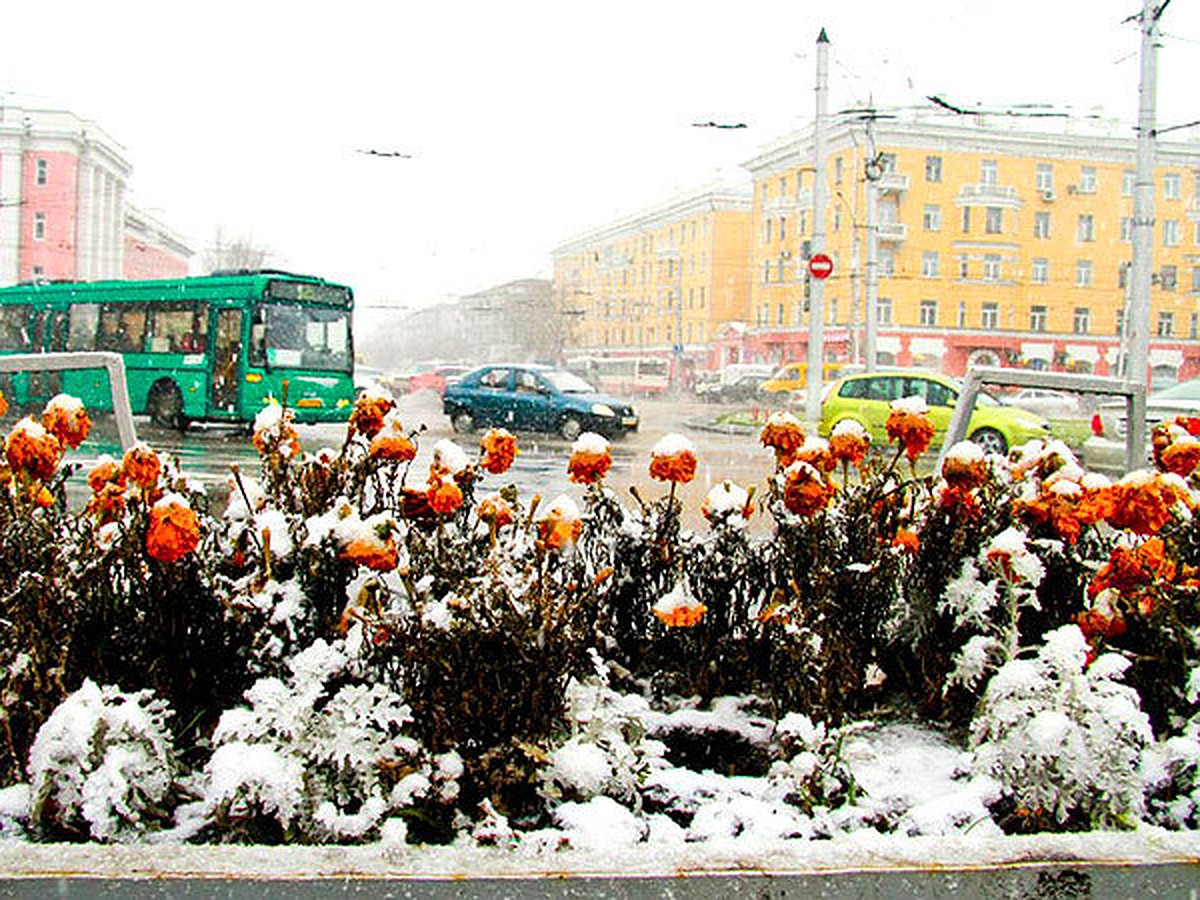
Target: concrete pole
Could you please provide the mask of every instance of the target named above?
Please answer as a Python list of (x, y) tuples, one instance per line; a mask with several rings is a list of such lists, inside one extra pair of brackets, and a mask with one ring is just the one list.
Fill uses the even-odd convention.
[[(816, 41), (817, 66), (815, 91), (816, 107), (813, 135), (814, 166), (812, 254), (825, 253), (827, 189), (827, 154), (825, 144), (825, 132), (827, 113), (829, 39), (823, 27)], [(807, 356), (806, 397), (805, 414), (808, 422), (819, 422), (821, 411), (821, 395), (823, 387), (824, 338), (823, 329), (825, 311), (824, 280), (813, 278), (811, 282)]]
[(866, 197), (866, 226), (865, 345), (865, 366), (867, 372), (875, 372), (877, 364), (877, 341), (878, 319), (877, 297), (878, 291), (878, 180), (881, 175), (876, 158), (873, 114), (866, 121), (867, 157), (864, 169), (864, 186)]
[(1129, 273), (1129, 303), (1128, 324), (1124, 341), (1127, 347), (1125, 375), (1126, 380), (1145, 383), (1147, 378), (1150, 319), (1150, 297), (1152, 280), (1155, 219), (1154, 191), (1157, 15), (1153, 0), (1143, 0), (1141, 18), (1141, 65), (1135, 178), (1133, 197), (1132, 242), (1132, 263)]

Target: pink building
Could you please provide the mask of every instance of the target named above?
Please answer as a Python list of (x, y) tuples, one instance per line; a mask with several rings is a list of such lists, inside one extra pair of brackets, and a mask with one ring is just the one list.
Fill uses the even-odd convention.
[(0, 285), (40, 279), (98, 280), (102, 279), (168, 277), (185, 274), (192, 251), (162, 224), (130, 207), (125, 198), (131, 170), (123, 148), (96, 124), (65, 111), (32, 109), (0, 105)]

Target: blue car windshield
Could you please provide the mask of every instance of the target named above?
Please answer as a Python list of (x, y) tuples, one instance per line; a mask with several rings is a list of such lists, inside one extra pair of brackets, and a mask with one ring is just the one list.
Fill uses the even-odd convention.
[(569, 372), (562, 370), (552, 370), (543, 373), (544, 377), (559, 391), (563, 393), (596, 393), (595, 388), (581, 378)]

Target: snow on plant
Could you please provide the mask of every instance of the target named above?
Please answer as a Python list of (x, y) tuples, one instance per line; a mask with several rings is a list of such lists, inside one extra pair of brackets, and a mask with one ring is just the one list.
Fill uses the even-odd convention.
[(409, 707), (383, 683), (366, 684), (345, 680), (350, 673), (350, 660), (341, 648), (319, 640), (289, 661), (290, 678), (261, 678), (245, 695), (250, 706), (228, 710), (222, 717), (212, 738), (216, 748), (205, 770), (207, 784), (204, 799), (207, 818), (223, 830), (260, 836), (273, 831), (265, 825), (272, 822), (279, 833), (301, 840), (357, 841), (376, 834), (386, 814), (422, 795), (410, 787), (396, 793), (398, 773), (420, 767), (422, 753), (418, 742), (403, 732), (412, 719)]
[(30, 823), (43, 836), (80, 837), (86, 834), (98, 841), (128, 840), (162, 826), (169, 811), (175, 769), (171, 736), (166, 723), (172, 712), (149, 691), (126, 693), (113, 686), (99, 686), (89, 680), (60, 704), (41, 727), (30, 751)]
[(947, 680), (947, 687), (957, 682), (972, 690), (986, 672), (1014, 658), (1020, 643), (1019, 616), (1023, 609), (1040, 609), (1036, 591), (1045, 573), (1045, 567), (1029, 547), (1024, 532), (1011, 527), (995, 536), (982, 550), (977, 560), (964, 559), (959, 576), (948, 584), (939, 607), (940, 611), (951, 615), (958, 628), (975, 632), (955, 656), (955, 665)]
[(806, 815), (812, 815), (818, 807), (829, 809), (855, 802), (858, 790), (854, 777), (843, 756), (844, 741), (858, 727), (828, 729), (824, 722), (816, 723), (802, 713), (790, 712), (776, 723), (776, 739), (779, 745), (779, 759), (772, 761), (767, 778), (783, 801), (798, 808)]
[(1132, 827), (1143, 811), (1143, 782), (1139, 768), (1141, 753), (1153, 739), (1148, 718), (1140, 708), (1137, 692), (1118, 681), (1130, 663), (1116, 654), (1106, 654), (1089, 663), (1089, 646), (1077, 625), (1065, 625), (1048, 633), (1033, 659), (1015, 658), (1005, 663), (988, 684), (980, 710), (971, 726), (975, 771), (998, 780), (1008, 813), (1002, 824), (1010, 831), (1063, 830), (1102, 827)]

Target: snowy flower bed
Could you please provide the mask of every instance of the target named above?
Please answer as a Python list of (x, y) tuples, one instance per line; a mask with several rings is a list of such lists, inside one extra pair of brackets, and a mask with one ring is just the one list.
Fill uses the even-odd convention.
[[(718, 484), (703, 502), (706, 531), (684, 530), (675, 487), (695, 476), (696, 448), (682, 435), (666, 435), (652, 450), (647, 475), (665, 487), (623, 503), (604, 483), (612, 460), (603, 437), (581, 435), (565, 465), (579, 493), (545, 502), (504, 481), (518, 441), (500, 428), (482, 434), (477, 455), (443, 440), (424, 479), (411, 472), (417, 441), (386, 398), (365, 394), (355, 407), (342, 448), (302, 453), (287, 409), (267, 407), (255, 424), (262, 473), (231, 472), (232, 499), (216, 520), (193, 482), (144, 444), (92, 468), (87, 507), (69, 510), (61, 487), (90, 424), (81, 406), (65, 397), (10, 429), (0, 492), (0, 689), (4, 693), (0, 837), (21, 841), (451, 845), (529, 854), (621, 848), (762, 847), (876, 835), (984, 839), (1022, 833), (1156, 828), (1194, 831), (1200, 799), (1200, 678), (1197, 659), (1200, 529), (1193, 515), (1198, 421), (1179, 420), (1155, 431), (1156, 468), (1112, 483), (1083, 472), (1065, 445), (1034, 443), (997, 458), (966, 442), (950, 449), (940, 473), (919, 478), (914, 465), (934, 435), (925, 408), (910, 399), (897, 403), (887, 429), (892, 446), (872, 450), (862, 429), (838, 428), (827, 441), (805, 435), (793, 416), (773, 415), (759, 437), (777, 465), (766, 485)], [(771, 518), (765, 537), (745, 525), (754, 515)]]

